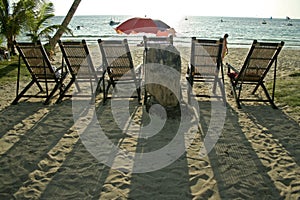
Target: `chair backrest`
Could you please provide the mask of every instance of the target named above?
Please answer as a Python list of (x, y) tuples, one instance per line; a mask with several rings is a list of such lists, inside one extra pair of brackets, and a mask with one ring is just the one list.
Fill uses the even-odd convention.
[(171, 34), (170, 36), (160, 37), (150, 37), (144, 36), (143, 39), (144, 47), (147, 48), (152, 48), (150, 47), (156, 48), (160, 46), (164, 46), (173, 45), (173, 37)]
[(219, 40), (199, 39), (195, 37), (192, 38), (191, 49), (191, 54), (190, 61), (192, 73), (196, 74), (200, 74), (203, 76), (217, 76), (219, 73), (220, 68), (221, 70), (222, 61), (221, 56), (223, 43), (223, 39), (221, 37)]
[(89, 76), (95, 74), (95, 70), (91, 57), (87, 44), (85, 40), (79, 41), (63, 41), (59, 40), (58, 42), (63, 55), (63, 57), (67, 65), (71, 75), (75, 78), (80, 72), (80, 76)]
[(99, 39), (98, 42), (102, 56), (103, 61), (104, 69), (106, 69), (109, 76), (116, 79), (120, 78), (124, 75), (127, 74), (130, 70), (133, 74), (134, 72), (134, 66), (132, 56), (129, 47), (127, 39), (121, 40), (103, 40)]
[(32, 77), (38, 80), (39, 79), (53, 79), (57, 80), (59, 78), (58, 77), (55, 73), (55, 68), (53, 68), (51, 64), (47, 54), (41, 42), (37, 41), (36, 43), (30, 42), (18, 42), (14, 41), (14, 43), (18, 51), (24, 62)]
[(256, 81), (262, 80), (264, 79), (271, 67), (277, 60), (278, 55), (284, 45), (284, 42), (282, 41), (278, 43), (262, 42), (257, 42), (257, 40), (254, 40), (245, 60), (245, 61), (236, 80), (251, 81), (258, 82)]

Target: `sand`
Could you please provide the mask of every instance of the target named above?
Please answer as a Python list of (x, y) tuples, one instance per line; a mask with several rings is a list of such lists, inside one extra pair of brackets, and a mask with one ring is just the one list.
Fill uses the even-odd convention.
[[(274, 109), (265, 103), (244, 103), (242, 109), (238, 109), (230, 92), (229, 80), (225, 76), (227, 101), (227, 108), (213, 110), (214, 102), (197, 97), (196, 103), (199, 107), (198, 118), (190, 114), (191, 108), (182, 104), (183, 111), (180, 118), (177, 111), (167, 110), (168, 117), (163, 127), (156, 135), (140, 137), (139, 133), (151, 122), (143, 104), (138, 103), (136, 99), (127, 100), (129, 106), (118, 108), (117, 114), (127, 110), (126, 123), (118, 124), (111, 103), (102, 104), (102, 95), (98, 96), (95, 104), (91, 106), (84, 101), (78, 100), (75, 109), (77, 113), (81, 112), (86, 114), (74, 120), (72, 104), (72, 99), (65, 99), (59, 104), (43, 105), (41, 99), (22, 100), (16, 105), (10, 105), (15, 96), (15, 82), (1, 87), (0, 112), (0, 199), (300, 199), (300, 118), (292, 113), (289, 107), (275, 102), (280, 109)], [(299, 51), (286, 49), (281, 52), (278, 64), (278, 77), (283, 78), (300, 69)], [(237, 66), (243, 63), (248, 49), (230, 49), (225, 61)], [(152, 160), (144, 160), (143, 156), (167, 146), (179, 135), (175, 147), (154, 156)], [(189, 52), (189, 48), (181, 48), (183, 60), (183, 76), (186, 69)], [(137, 48), (133, 50), (136, 65), (142, 59), (141, 49)], [(111, 144), (123, 151), (115, 152), (111, 149), (104, 149), (107, 145), (103, 139), (108, 138)], [(88, 147), (97, 141), (102, 141), (94, 152)], [(171, 151), (184, 149), (182, 153), (173, 159)], [(171, 154), (168, 158), (173, 162), (165, 164), (162, 154)], [(208, 134), (212, 140), (217, 137), (216, 144), (207, 145)], [(99, 65), (96, 48), (92, 47), (95, 61)], [(183, 133), (177, 130), (182, 124), (186, 125)], [(108, 166), (99, 161), (100, 157), (107, 162)], [(94, 111), (96, 115), (97, 123), (93, 123)], [(213, 135), (221, 128), (220, 135)], [(96, 124), (101, 126), (102, 136)], [(187, 95), (183, 88), (183, 96)], [(58, 57), (55, 62), (60, 63)], [(199, 92), (200, 88), (194, 88)], [(202, 148), (205, 142), (206, 148)], [(140, 173), (136, 173), (138, 168)]]

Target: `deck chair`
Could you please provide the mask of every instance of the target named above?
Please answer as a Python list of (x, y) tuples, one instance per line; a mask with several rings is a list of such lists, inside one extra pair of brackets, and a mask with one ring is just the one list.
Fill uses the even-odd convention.
[[(240, 102), (245, 101), (252, 101), (269, 102), (274, 109), (276, 106), (274, 103), (275, 86), (276, 78), (276, 73), (277, 61), (278, 55), (284, 45), (284, 42), (277, 43), (257, 42), (257, 40), (254, 40), (242, 67), (239, 71), (228, 63), (226, 64), (228, 68), (228, 75), (230, 79), (232, 93), (234, 97), (237, 104), (238, 108), (242, 108)], [(242, 98), (242, 90), (245, 85), (253, 85), (254, 87), (252, 94), (253, 96), (260, 87), (263, 89), (266, 98)], [(272, 90), (272, 95), (271, 97), (265, 85), (265, 78), (273, 65), (274, 65), (273, 83)]]
[[(51, 65), (50, 61), (43, 46), (39, 40), (35, 43), (27, 42), (29, 43), (23, 43), (14, 41), (16, 48), (19, 53), (19, 65), (18, 69), (17, 82), (16, 97), (13, 102), (13, 104), (17, 104), (21, 97), (30, 97), (45, 98), (44, 104), (48, 104), (50, 100), (58, 89), (62, 92), (63, 90), (63, 82), (68, 74), (67, 69), (63, 67), (57, 68)], [(31, 75), (31, 80), (23, 89), (19, 94), (20, 84), (20, 78), (21, 57)], [(36, 94), (29, 94), (28, 90), (35, 84), (39, 87), (40, 92)]]
[[(144, 105), (148, 105), (147, 104), (148, 97), (154, 96), (157, 102), (165, 106), (173, 106), (177, 105), (180, 100), (177, 99), (177, 97), (181, 96), (180, 85), (180, 77), (176, 76), (181, 73), (181, 60), (179, 51), (173, 46), (173, 37), (171, 34), (170, 36), (156, 37), (150, 37), (144, 36), (143, 39), (144, 48), (143, 61), (144, 66), (143, 68), (144, 84), (145, 82), (144, 91)], [(173, 81), (166, 80), (170, 85), (164, 88), (152, 83), (158, 81), (154, 79), (163, 79), (165, 78), (169, 78)], [(170, 74), (172, 72), (162, 66), (164, 66), (164, 64), (177, 70), (179, 73)], [(160, 95), (163, 94), (163, 96)]]
[(106, 40), (98, 39), (98, 43), (102, 57), (102, 63), (108, 77), (108, 84), (105, 89), (105, 81), (103, 81), (103, 103), (112, 96), (108, 96), (108, 92), (111, 86), (115, 89), (116, 84), (135, 84), (137, 96), (129, 96), (132, 97), (137, 97), (139, 102), (141, 99), (141, 91), (140, 87), (141, 81), (141, 65), (135, 68), (133, 62), (132, 56), (129, 47), (127, 39), (121, 40)]
[[(188, 82), (188, 102), (190, 102), (192, 96), (198, 97), (215, 98), (222, 99), (225, 105), (226, 101), (226, 98), (224, 84), (224, 77), (222, 61), (221, 56), (223, 43), (223, 39), (215, 40), (203, 39), (199, 39), (195, 37), (192, 37), (191, 46), (191, 53), (189, 65), (188, 65), (186, 77)], [(193, 94), (193, 88), (195, 87), (195, 83), (212, 83), (212, 91), (204, 92), (202, 89), (201, 93), (197, 93)], [(217, 92), (217, 88), (220, 88), (219, 92)], [(204, 94), (208, 92), (209, 94)]]
[(173, 37), (171, 34), (170, 36), (156, 37), (151, 37), (143, 36), (143, 40), (144, 48), (147, 49), (152, 47), (156, 48), (154, 47), (159, 47), (163, 45), (169, 46), (167, 45), (173, 45)]
[[(63, 57), (62, 63), (66, 63), (71, 76), (70, 82), (68, 83), (58, 99), (57, 102), (59, 102), (65, 97), (69, 97), (73, 96), (80, 97), (89, 97), (93, 100), (95, 96), (101, 88), (100, 87), (100, 83), (103, 79), (104, 71), (102, 67), (95, 69), (89, 50), (87, 44), (85, 40), (79, 41), (63, 41), (59, 40), (58, 43), (60, 47)], [(82, 83), (89, 83), (89, 87), (91, 90), (91, 92), (82, 92)], [(75, 84), (77, 91), (71, 95), (67, 94), (68, 90), (70, 89), (73, 84)], [(96, 85), (96, 89), (94, 91), (94, 85)]]

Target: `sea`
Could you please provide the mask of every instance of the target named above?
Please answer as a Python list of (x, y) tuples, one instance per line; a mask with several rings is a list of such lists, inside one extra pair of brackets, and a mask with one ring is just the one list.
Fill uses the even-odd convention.
[[(274, 42), (285, 41), (285, 48), (293, 48), (300, 49), (300, 19), (272, 18), (252, 18), (230, 17), (193, 16), (186, 16), (181, 19), (177, 20), (176, 23), (168, 24), (176, 30), (176, 37), (174, 37), (174, 43), (177, 44), (189, 46), (191, 41), (191, 37), (194, 37), (210, 39), (217, 39), (223, 37), (224, 33), (229, 33), (228, 44), (229, 47), (240, 47), (248, 48), (254, 39), (261, 41), (276, 41)], [(134, 16), (118, 15), (92, 15), (88, 16), (74, 16), (68, 27), (73, 30), (73, 35), (64, 34), (62, 39), (71, 40), (79, 40), (84, 39), (90, 42), (95, 42), (99, 39), (120, 39), (127, 38), (130, 43), (134, 44), (142, 41), (143, 33), (134, 35), (118, 34), (114, 28), (118, 25), (109, 25), (111, 20), (122, 22)], [(64, 18), (63, 16), (55, 16), (50, 23), (56, 24), (60, 24)]]

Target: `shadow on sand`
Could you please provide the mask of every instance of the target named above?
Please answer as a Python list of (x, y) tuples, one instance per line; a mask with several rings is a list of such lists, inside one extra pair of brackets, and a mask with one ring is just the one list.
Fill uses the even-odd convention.
[[(268, 169), (263, 165), (249, 142), (245, 136), (245, 134), (242, 129), (239, 122), (239, 116), (228, 104), (225, 122), (222, 134), (218, 140), (218, 141), (212, 150), (208, 155), (217, 183), (219, 192), (221, 199), (234, 199), (238, 198), (247, 199), (280, 199), (280, 195), (274, 184), (267, 173)], [(201, 120), (200, 121), (201, 126), (205, 134), (207, 131), (211, 115), (210, 110), (211, 107), (210, 102), (199, 102)]]
[[(14, 198), (14, 194), (22, 187), (28, 187), (32, 184), (41, 183), (26, 194), (37, 193), (41, 199), (126, 199), (179, 199), (206, 198), (215, 197), (212, 190), (198, 195), (190, 188), (197, 183), (199, 191), (208, 185), (202, 185), (197, 176), (192, 177), (188, 162), (190, 158), (187, 152), (182, 155), (171, 164), (158, 170), (144, 173), (130, 173), (130, 171), (113, 169), (101, 163), (95, 158), (91, 154), (83, 144), (78, 135), (68, 135), (77, 131), (73, 129), (74, 122), (72, 111), (72, 102), (67, 100), (58, 105), (45, 106), (38, 103), (22, 102), (15, 106), (9, 106), (1, 112), (2, 119), (10, 119), (9, 123), (1, 122), (1, 138), (11, 131), (15, 129), (18, 124), (29, 124), (33, 125), (26, 128), (20, 125), (19, 131), (23, 131), (18, 140), (0, 156), (0, 199), (7, 199)], [(217, 192), (221, 199), (281, 199), (280, 192), (276, 187), (274, 182), (268, 173), (270, 169), (265, 166), (249, 139), (245, 128), (240, 122), (240, 114), (227, 104), (225, 123), (222, 134), (208, 156), (209, 164), (213, 172), (217, 187)], [(157, 134), (146, 139), (135, 136), (131, 132), (139, 133), (141, 127), (149, 124), (149, 119), (145, 114), (144, 107), (133, 100), (129, 102), (129, 113), (132, 117), (128, 123), (131, 128), (121, 127), (115, 122), (110, 103), (96, 107), (97, 119), (106, 136), (115, 145), (134, 153), (151, 152), (164, 146), (170, 142), (176, 133), (180, 122), (180, 113), (174, 117), (168, 118), (162, 130)], [(254, 107), (245, 106), (242, 112), (246, 114), (253, 123), (262, 126), (280, 142), (299, 165), (299, 125), (287, 117), (281, 110), (274, 110), (268, 106)], [(211, 102), (199, 101), (200, 113), (199, 125), (203, 131), (197, 137), (203, 138), (208, 129), (211, 115)], [(60, 148), (68, 150), (60, 157), (60, 151), (53, 155), (48, 155), (63, 138), (72, 140), (74, 144), (65, 144)], [(50, 156), (58, 156), (57, 163), (46, 163), (42, 166), (41, 161), (46, 159)], [(47, 174), (39, 176), (33, 172), (47, 170)], [(38, 121), (29, 117), (38, 113)], [(200, 168), (200, 161), (195, 158), (196, 165)], [(111, 157), (111, 163), (120, 158)], [(134, 156), (131, 168), (135, 168)], [(122, 190), (127, 192), (123, 197)]]

